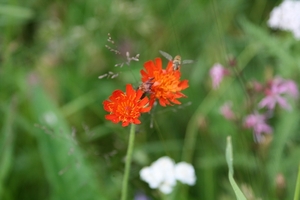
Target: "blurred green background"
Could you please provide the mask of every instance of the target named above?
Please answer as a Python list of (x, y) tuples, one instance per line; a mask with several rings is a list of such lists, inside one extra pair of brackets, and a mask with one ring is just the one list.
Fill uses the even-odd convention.
[[(92, 0), (81, 1), (77, 0), (55, 1), (27, 0), (22, 1), (2, 0), (0, 6), (0, 173), (0, 199), (51, 199), (55, 200), (94, 199), (119, 199), (124, 168), (124, 159), (127, 148), (129, 129), (105, 120), (102, 103), (116, 89), (125, 90), (126, 82), (138, 87), (140, 80), (139, 72), (144, 62), (160, 56), (159, 49), (174, 55), (180, 54), (183, 59), (193, 59), (195, 63), (181, 68), (183, 79), (188, 79), (190, 87), (184, 91), (188, 98), (180, 99), (183, 105), (164, 108), (158, 105), (151, 115), (144, 114), (137, 129), (129, 186), (129, 200), (139, 191), (154, 199), (160, 199), (160, 195), (139, 178), (139, 171), (160, 157), (167, 155), (179, 162), (186, 159), (194, 165), (197, 177), (197, 185), (187, 188), (177, 188), (171, 199), (236, 199), (228, 180), (228, 170), (225, 159), (226, 136), (231, 135), (233, 144), (235, 179), (249, 199), (292, 199), (295, 191), (297, 171), (300, 155), (299, 114), (299, 102), (294, 103), (292, 112), (277, 109), (270, 123), (275, 130), (268, 143), (258, 144), (254, 142), (251, 130), (245, 130), (241, 125), (226, 121), (219, 113), (219, 107), (228, 100), (233, 101), (233, 108), (241, 119), (250, 112), (244, 106), (246, 97), (240, 80), (234, 78), (226, 80), (219, 90), (212, 92), (209, 70), (216, 61), (228, 67), (228, 56), (236, 58), (237, 64), (243, 72), (246, 81), (257, 80), (262, 82), (273, 76), (277, 75), (298, 81), (300, 68), (300, 42), (295, 40), (291, 33), (271, 30), (265, 25), (270, 12), (280, 1), (255, 0), (251, 1), (235, 0), (166, 0), (162, 1)], [(132, 56), (140, 54), (140, 62), (131, 61), (130, 66), (114, 67), (117, 63), (126, 62), (125, 51)], [(109, 71), (120, 74), (117, 78), (97, 78)], [(119, 50), (123, 55), (117, 55), (107, 49), (105, 44)], [(195, 146), (186, 149), (185, 138)], [(115, 41), (114, 45), (108, 42), (108, 32)]]

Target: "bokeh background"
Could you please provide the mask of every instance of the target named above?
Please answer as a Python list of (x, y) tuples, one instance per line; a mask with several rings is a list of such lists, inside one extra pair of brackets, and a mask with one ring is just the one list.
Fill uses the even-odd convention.
[[(129, 127), (124, 128), (119, 124), (114, 124), (104, 119), (105, 113), (102, 103), (116, 89), (124, 90), (127, 83), (138, 86), (140, 82), (140, 72), (144, 62), (160, 56), (159, 49), (174, 55), (180, 54), (183, 59), (193, 59), (195, 63), (181, 67), (182, 79), (188, 79), (190, 87), (183, 92), (189, 97), (181, 100), (182, 106), (163, 107), (157, 106), (151, 114), (144, 114), (137, 129), (129, 186), (129, 199), (134, 199), (135, 194), (142, 193), (152, 199), (160, 199), (161, 195), (139, 179), (139, 170), (163, 156), (169, 156), (177, 162), (185, 160), (194, 165), (198, 181), (195, 186), (177, 188), (169, 199), (236, 199), (228, 180), (228, 169), (225, 158), (226, 137), (231, 135), (233, 144), (235, 179), (249, 199), (293, 199), (300, 155), (299, 114), (299, 101), (293, 102), (291, 112), (277, 108), (270, 123), (275, 131), (262, 144), (255, 143), (251, 130), (247, 130), (240, 124), (229, 122), (219, 112), (220, 105), (229, 100), (233, 102), (233, 108), (241, 119), (250, 112), (245, 107), (245, 89), (239, 78), (232, 77), (224, 81), (219, 90), (213, 91), (208, 71), (216, 61), (229, 68), (229, 58), (233, 59), (243, 72), (245, 81), (256, 80), (263, 82), (277, 75), (298, 81), (300, 68), (300, 42), (294, 39), (291, 33), (269, 29), (266, 22), (272, 9), (282, 1), (274, 0), (167, 0), (163, 1), (127, 0), (80, 0), (52, 1), (30, 0), (19, 1), (1, 0), (0, 7), (0, 183), (0, 199), (50, 199), (54, 200), (119, 199), (124, 168), (124, 160), (127, 148)], [(126, 62), (125, 51), (132, 55), (141, 54), (138, 62), (132, 61), (129, 66), (115, 67), (115, 64)], [(109, 72), (119, 75), (115, 78), (97, 78)], [(117, 55), (104, 45), (120, 51), (123, 55)], [(115, 43), (107, 42), (109, 32)]]

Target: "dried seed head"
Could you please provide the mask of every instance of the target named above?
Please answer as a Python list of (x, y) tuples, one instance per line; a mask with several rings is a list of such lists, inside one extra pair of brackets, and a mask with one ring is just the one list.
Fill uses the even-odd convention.
[(97, 78), (101, 79), (104, 78), (109, 74), (104, 74), (102, 75), (101, 75)]

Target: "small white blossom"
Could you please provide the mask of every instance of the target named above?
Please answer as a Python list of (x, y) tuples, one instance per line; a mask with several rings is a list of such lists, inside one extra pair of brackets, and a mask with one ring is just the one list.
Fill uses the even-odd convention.
[(170, 194), (173, 190), (173, 188), (176, 184), (176, 179), (174, 184), (170, 182), (165, 181), (163, 182), (162, 183), (159, 187), (159, 189), (162, 193), (166, 194)]
[(154, 189), (158, 188), (162, 193), (167, 194), (171, 193), (173, 189), (176, 184), (176, 180), (180, 181), (185, 184), (194, 185), (196, 180), (194, 169), (190, 164), (184, 162), (178, 163), (176, 166), (172, 159), (168, 157), (163, 157), (152, 163), (152, 165), (148, 167), (144, 167), (140, 172), (140, 176), (142, 180), (143, 180), (149, 184), (150, 188)]
[(194, 185), (196, 181), (195, 171), (192, 165), (188, 163), (184, 162), (179, 162), (175, 167), (175, 176), (177, 180), (182, 182), (183, 183), (190, 185)]
[(153, 188), (158, 188), (161, 182), (161, 178), (156, 178), (158, 177), (153, 176), (154, 173), (152, 168), (150, 167), (144, 167), (140, 172), (140, 176), (142, 180), (143, 180), (149, 184), (150, 188), (155, 189)]
[(175, 164), (173, 160), (168, 157), (162, 157), (153, 163), (150, 167), (146, 167), (144, 168), (140, 171), (140, 175), (141, 179), (148, 183), (151, 189), (152, 188), (157, 188), (162, 192), (166, 194), (168, 194), (172, 192), (173, 188), (176, 184), (176, 180), (174, 174), (174, 170)]
[(298, 1), (284, 0), (279, 6), (274, 8), (271, 13), (268, 22), (269, 27), (273, 28), (277, 28), (283, 30), (291, 31), (296, 39), (300, 39), (300, 13), (299, 15), (300, 9), (300, 1)]

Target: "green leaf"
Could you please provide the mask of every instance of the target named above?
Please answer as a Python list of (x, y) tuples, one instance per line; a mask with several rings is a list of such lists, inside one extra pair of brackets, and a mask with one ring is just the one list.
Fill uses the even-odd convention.
[(228, 175), (230, 183), (233, 189), (238, 200), (246, 200), (246, 198), (242, 192), (239, 188), (235, 181), (233, 177), (234, 172), (233, 167), (233, 156), (232, 149), (231, 138), (229, 135), (227, 138), (226, 155), (226, 160), (228, 165), (229, 171)]

